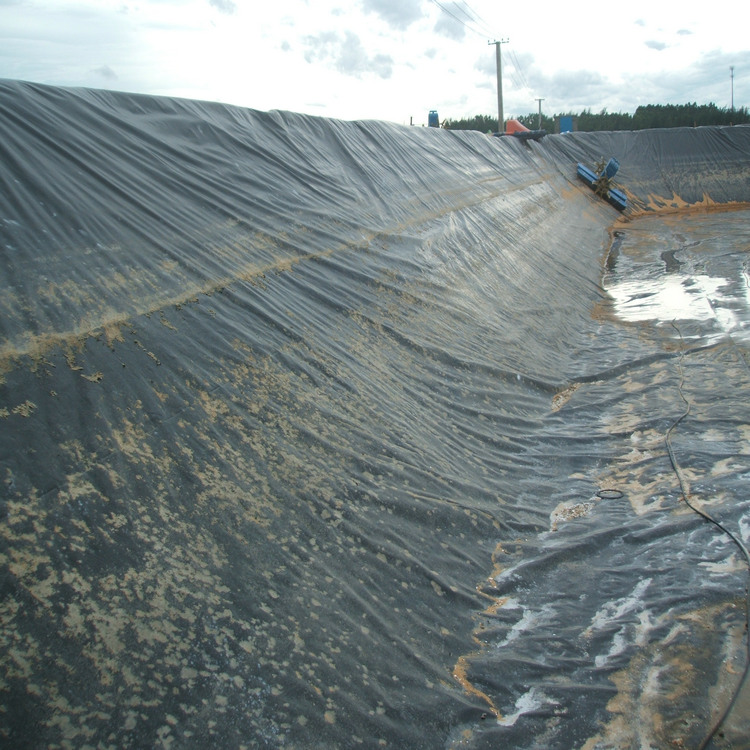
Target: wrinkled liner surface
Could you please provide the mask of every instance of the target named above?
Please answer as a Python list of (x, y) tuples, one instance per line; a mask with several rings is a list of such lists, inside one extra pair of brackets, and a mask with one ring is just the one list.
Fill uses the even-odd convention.
[[(660, 438), (682, 409), (679, 372), (694, 366), (691, 397), (704, 408), (682, 435), (685, 465), (698, 491), (733, 519), (741, 518), (748, 394), (743, 340), (707, 340), (621, 320), (605, 287), (614, 210), (575, 180), (575, 161), (615, 155), (635, 210), (748, 201), (748, 130), (742, 128), (550, 137), (529, 146), (472, 133), (333, 121), (280, 112), (262, 113), (214, 104), (1, 82), (0, 87), (0, 220), (2, 561), (2, 736), (11, 743), (228, 747), (474, 746), (559, 747), (615, 736), (617, 717), (635, 709), (677, 727), (688, 740), (708, 727), (727, 658), (741, 652), (743, 573), (729, 546), (682, 508)], [(665, 643), (697, 670), (684, 690), (667, 683)]]

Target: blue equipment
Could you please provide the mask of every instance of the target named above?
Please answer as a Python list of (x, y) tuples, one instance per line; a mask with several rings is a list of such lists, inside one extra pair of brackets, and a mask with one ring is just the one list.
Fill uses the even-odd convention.
[(577, 172), (578, 176), (598, 195), (606, 200), (618, 210), (623, 211), (627, 206), (627, 197), (624, 192), (610, 186), (610, 182), (619, 169), (619, 162), (613, 157), (611, 157), (604, 168), (597, 174), (583, 164), (578, 163)]

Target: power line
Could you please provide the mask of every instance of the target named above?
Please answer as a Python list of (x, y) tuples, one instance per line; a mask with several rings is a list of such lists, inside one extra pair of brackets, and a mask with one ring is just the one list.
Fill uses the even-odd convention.
[(519, 91), (528, 88), (523, 80), (519, 76), (515, 67), (511, 66), (508, 70), (508, 74), (515, 88)]
[[(471, 26), (465, 21), (450, 10), (438, 0), (430, 0), (444, 12), (470, 31), (480, 37), (485, 38), (489, 35), (482, 33)], [(461, 9), (459, 3), (454, 3), (454, 7), (462, 11), (467, 18), (472, 18), (469, 14)]]
[[(494, 37), (490, 30), (489, 25), (482, 16), (471, 7), (466, 0), (452, 2), (453, 9), (461, 13), (469, 22), (465, 21), (439, 0), (430, 0), (444, 12), (459, 23), (473, 34), (490, 39)], [(516, 88), (530, 88), (522, 67), (514, 51), (509, 49), (510, 58), (513, 64), (510, 76)], [(478, 29), (486, 33), (481, 33)]]
[(530, 88), (522, 68), (515, 53), (513, 49), (509, 49), (509, 55), (513, 64), (515, 71), (521, 79), (522, 87), (526, 88)]
[(486, 36), (491, 37), (493, 36), (490, 30), (489, 24), (483, 19), (481, 15), (472, 8), (468, 4), (465, 0), (461, 0), (460, 6), (464, 6), (465, 10), (459, 6), (459, 2), (454, 4), (479, 27), (485, 32)]

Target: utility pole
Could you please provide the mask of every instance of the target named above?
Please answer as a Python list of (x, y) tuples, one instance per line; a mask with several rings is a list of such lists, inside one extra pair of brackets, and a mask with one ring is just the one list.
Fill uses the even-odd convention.
[(734, 66), (730, 66), (730, 70), (731, 92), (731, 112), (734, 112), (733, 85), (734, 75)]
[(541, 106), (541, 102), (545, 100), (542, 98), (537, 98), (536, 101), (537, 101), (539, 106), (538, 117), (538, 122), (537, 129), (541, 130), (542, 116)]
[(503, 94), (502, 93), (502, 76), (501, 53), (501, 44), (510, 41), (507, 39), (490, 42), (488, 40), (488, 45), (494, 44), (496, 48), (497, 85), (498, 107), (498, 132), (504, 132)]

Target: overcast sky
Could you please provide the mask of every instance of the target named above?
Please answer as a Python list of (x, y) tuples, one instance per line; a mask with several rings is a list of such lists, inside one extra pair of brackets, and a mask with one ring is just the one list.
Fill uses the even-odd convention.
[(215, 0), (0, 0), (0, 77), (67, 86), (80, 86), (221, 101), (261, 110), (282, 109), (344, 119), (374, 118), (423, 125), (430, 109), (438, 109), (440, 119), (497, 113), (495, 41), (508, 39), (502, 46), (504, 110), (506, 117), (538, 111), (538, 97), (546, 114), (580, 110), (633, 112), (639, 104), (715, 103), (719, 107), (730, 107), (732, 89), (730, 66), (734, 66), (734, 106), (750, 105), (750, 42), (744, 17), (745, 0), (709, 3), (692, 0), (632, 0), (622, 3), (588, 0), (571, 2), (476, 0)]

